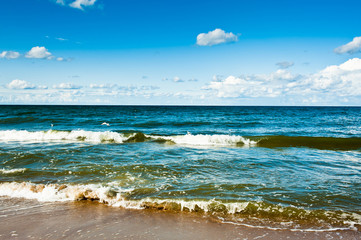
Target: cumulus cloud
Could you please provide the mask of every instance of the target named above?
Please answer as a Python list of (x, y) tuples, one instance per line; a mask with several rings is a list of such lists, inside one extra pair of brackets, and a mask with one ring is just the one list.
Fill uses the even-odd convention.
[(275, 64), (280, 68), (285, 69), (292, 67), (294, 64), (294, 62), (284, 61), (283, 62), (279, 62)]
[(211, 81), (209, 85), (202, 89), (213, 90), (216, 92), (217, 97), (224, 98), (252, 97), (275, 97), (279, 96), (282, 92), (279, 88), (267, 82), (267, 78), (272, 78), (271, 74), (270, 76), (259, 77), (255, 76), (249, 76), (241, 77), (229, 76), (223, 80), (219, 81)]
[[(76, 9), (84, 10), (84, 6), (85, 7), (93, 6), (97, 0), (55, 0), (55, 4), (56, 3), (63, 6), (69, 6), (73, 8), (78, 8)], [(57, 39), (61, 41), (64, 39), (59, 38), (61, 39)], [(66, 40), (65, 38), (64, 40)]]
[(118, 86), (115, 84), (90, 84), (89, 86), (90, 88), (99, 89), (110, 89), (115, 88)]
[(99, 83), (80, 86), (73, 83), (60, 83), (50, 88), (33, 84), (23, 80), (16, 79), (5, 85), (2, 87), (6, 87), (2, 91), (2, 96), (0, 96), (0, 102), (7, 103), (62, 103), (73, 102), (85, 104), (94, 103), (110, 103), (119, 102), (120, 99), (141, 99), (165, 97), (173, 95), (158, 90), (159, 86), (149, 85), (139, 85), (141, 86), (134, 85), (122, 86), (115, 84), (105, 84)]
[(61, 83), (57, 85), (53, 85), (53, 88), (56, 89), (79, 89), (83, 87), (81, 86), (80, 86), (70, 83)]
[(0, 53), (0, 58), (13, 59), (19, 58), (20, 57), (20, 53), (19, 52), (11, 51), (4, 51)]
[(173, 78), (173, 81), (177, 83), (183, 82), (185, 81), (181, 79), (181, 78), (177, 76)]
[(61, 5), (65, 5), (65, 4), (64, 0), (56, 0), (56, 3)]
[(219, 44), (223, 43), (234, 42), (238, 41), (238, 37), (234, 34), (231, 32), (227, 33), (223, 30), (221, 29), (216, 29), (207, 33), (200, 33), (197, 37), (197, 42), (196, 44), (200, 46), (210, 46)]
[(35, 89), (36, 87), (35, 85), (23, 80), (17, 79), (16, 79), (12, 81), (8, 84), (7, 83), (7, 88), (12, 89)]
[(307, 75), (294, 75), (284, 69), (280, 69), (273, 73), (261, 75), (254, 75), (235, 77), (237, 76), (229, 76), (222, 79), (216, 78), (211, 81), (208, 85), (203, 87), (203, 89), (212, 91), (218, 98), (239, 98), (276, 97), (297, 97), (304, 100), (306, 99), (309, 103), (314, 103), (318, 101), (326, 101), (337, 98), (357, 97), (361, 97), (361, 59), (355, 58), (347, 61), (339, 65), (335, 65), (329, 66), (316, 73)]
[(315, 74), (314, 74), (303, 80), (300, 84), (301, 87), (307, 87), (314, 91), (321, 92), (326, 92), (340, 96), (352, 96), (361, 95), (361, 59), (357, 58), (353, 58), (339, 65), (335, 65), (329, 66)]
[(45, 86), (38, 85), (38, 86), (29, 82), (25, 81), (26, 80), (15, 79), (6, 85), (7, 88), (17, 90), (34, 89), (47, 89), (47, 87)]
[(37, 47), (33, 47), (30, 51), (26, 53), (25, 57), (27, 58), (44, 59), (52, 59), (53, 57), (51, 53), (44, 47), (43, 47), (35, 46)]
[(75, 0), (75, 1), (69, 4), (69, 6), (75, 8), (83, 10), (83, 7), (86, 7), (91, 6), (95, 4), (96, 0)]
[(347, 53), (351, 54), (356, 53), (361, 51), (361, 37), (354, 37), (352, 41), (346, 44), (336, 48), (335, 50), (334, 48), (334, 52), (340, 54)]

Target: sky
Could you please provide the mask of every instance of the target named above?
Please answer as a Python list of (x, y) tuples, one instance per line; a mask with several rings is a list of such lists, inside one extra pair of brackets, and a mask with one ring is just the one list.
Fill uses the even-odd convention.
[(304, 106), (361, 106), (361, 2), (357, 0), (334, 1), (330, 0), (225, 0), (221, 1), (167, 0), (0, 0), (0, 104), (56, 104), (75, 105), (84, 104), (107, 105), (249, 105)]

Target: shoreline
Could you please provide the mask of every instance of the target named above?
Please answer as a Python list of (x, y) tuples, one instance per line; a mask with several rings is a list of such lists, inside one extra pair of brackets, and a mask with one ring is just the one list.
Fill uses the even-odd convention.
[(19, 198), (0, 198), (0, 239), (268, 239), (272, 240), (283, 239), (361, 239), (361, 232), (351, 230), (315, 232), (284, 230), (275, 230), (223, 223), (209, 217), (187, 212), (167, 212), (147, 209), (143, 210), (135, 210), (112, 207), (90, 201), (82, 201), (55, 203), (41, 202)]

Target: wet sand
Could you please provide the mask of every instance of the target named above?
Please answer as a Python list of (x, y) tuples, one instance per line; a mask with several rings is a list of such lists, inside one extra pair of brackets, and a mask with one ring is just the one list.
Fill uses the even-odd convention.
[(0, 239), (269, 239), (273, 240), (286, 239), (361, 239), (361, 231), (306, 232), (295, 232), (288, 230), (275, 230), (252, 228), (217, 222), (213, 218), (199, 216), (201, 214), (185, 213), (176, 213), (151, 210), (132, 210), (110, 207), (103, 204), (88, 201), (57, 203), (40, 203), (36, 201), (17, 199), (0, 198)]

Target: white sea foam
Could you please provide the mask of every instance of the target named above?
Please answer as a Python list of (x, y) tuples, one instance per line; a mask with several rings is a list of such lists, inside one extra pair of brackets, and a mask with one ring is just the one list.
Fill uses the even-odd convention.
[(17, 173), (24, 172), (28, 169), (24, 168), (18, 168), (14, 169), (0, 169), (0, 174), (12, 174)]
[(113, 194), (120, 194), (120, 192), (126, 192), (130, 190), (125, 190), (123, 191), (119, 188), (117, 189), (119, 192), (113, 191), (111, 186), (104, 186), (97, 184), (81, 185), (77, 185), (41, 184), (35, 184), (27, 182), (19, 183), (15, 182), (0, 183), (0, 196), (6, 196), (11, 197), (31, 199), (35, 199), (39, 201), (49, 202), (64, 201), (71, 201), (85, 199), (96, 199), (102, 202), (110, 203), (111, 206), (114, 201), (109, 201), (117, 196)]
[[(8, 130), (4, 131), (0, 131), (0, 141), (6, 142), (10, 141), (29, 142), (48, 142), (71, 141), (82, 141), (96, 143), (110, 142), (119, 143), (123, 143), (136, 135), (135, 133), (127, 136), (120, 133), (109, 131), (100, 132), (94, 131), (77, 130), (69, 131), (58, 131), (54, 130), (42, 131), (35, 131), (33, 132), (25, 130)], [(161, 139), (173, 142), (177, 144), (188, 146), (236, 146), (237, 144), (241, 144), (245, 146), (252, 146), (257, 144), (256, 142), (238, 135), (203, 135), (201, 134), (193, 135), (189, 133), (185, 135), (171, 136), (166, 136), (144, 135), (151, 139)]]
[(170, 136), (150, 136), (148, 137), (154, 138), (163, 139), (171, 141), (177, 144), (185, 145), (206, 146), (234, 146), (238, 144), (242, 144), (246, 146), (251, 146), (257, 144), (257, 142), (245, 138), (241, 136), (233, 135), (204, 135), (200, 134), (194, 135), (187, 133), (186, 135)]
[[(115, 207), (120, 207), (128, 209), (142, 209), (149, 208), (169, 210), (188, 211), (198, 211), (209, 212), (213, 215), (216, 212), (231, 214), (236, 214), (241, 212), (247, 208), (250, 202), (234, 202), (226, 203), (215, 200), (193, 200), (171, 199), (166, 199), (146, 198), (138, 200), (130, 200), (125, 198), (124, 194), (134, 189), (123, 189), (117, 186), (113, 182), (105, 185), (95, 184), (83, 185), (35, 184), (27, 182), (18, 183), (14, 182), (0, 183), (0, 196), (5, 196), (18, 198), (35, 199), (42, 202), (54, 202), (73, 201), (87, 199), (97, 200), (102, 203)], [(353, 213), (353, 221), (346, 219), (351, 215), (345, 216), (344, 224), (348, 227), (333, 227), (322, 229), (302, 229), (298, 228), (292, 229), (290, 225), (279, 223), (286, 227), (272, 227), (265, 225), (260, 226), (232, 220), (230, 221), (220, 217), (223, 223), (228, 223), (250, 227), (263, 228), (274, 230), (288, 229), (292, 231), (313, 231), (317, 232), (356, 229), (354, 225), (360, 223), (360, 215)], [(253, 205), (258, 204), (253, 201)], [(260, 210), (267, 211), (265, 208)], [(272, 208), (268, 210), (272, 212)]]
[(0, 141), (14, 141), (37, 142), (60, 141), (82, 141), (99, 143), (102, 142), (110, 142), (123, 143), (127, 138), (122, 134), (115, 132), (105, 131), (107, 132), (86, 131), (82, 130), (64, 131), (57, 131), (53, 130), (45, 131), (38, 131), (32, 132), (24, 130), (19, 131), (17, 130), (7, 130), (5, 131), (0, 131)]
[(123, 197), (124, 193), (130, 192), (134, 189), (124, 189), (117, 187), (112, 183), (105, 185), (95, 184), (81, 185), (35, 184), (27, 182), (17, 183), (19, 182), (7, 182), (0, 184), (0, 196), (5, 196), (18, 198), (35, 199), (42, 202), (73, 201), (85, 199), (89, 199), (98, 200), (103, 203), (107, 204), (111, 206), (135, 209), (143, 209), (152, 206), (177, 204), (181, 211), (187, 209), (190, 211), (195, 211), (196, 209), (200, 209), (205, 212), (211, 211), (213, 205), (222, 204), (230, 215), (241, 211), (247, 207), (248, 202), (230, 203), (222, 203), (215, 200), (204, 201), (198, 200), (189, 201), (191, 200), (171, 199), (162, 199), (146, 198), (139, 200), (130, 200)]

